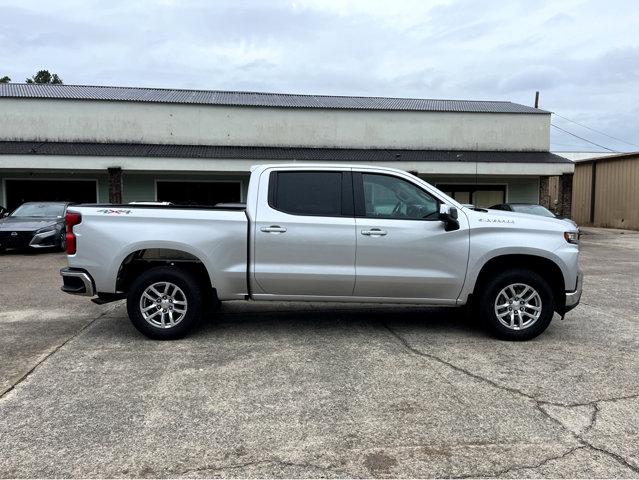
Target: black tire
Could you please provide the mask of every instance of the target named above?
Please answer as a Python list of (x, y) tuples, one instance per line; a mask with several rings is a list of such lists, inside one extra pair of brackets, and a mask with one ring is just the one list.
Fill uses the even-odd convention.
[[(203, 289), (195, 277), (188, 272), (175, 267), (162, 266), (150, 269), (141, 274), (132, 284), (127, 295), (127, 309), (129, 317), (135, 328), (149, 338), (160, 340), (170, 340), (182, 338), (200, 322), (203, 309)], [(163, 328), (155, 325), (145, 319), (142, 313), (140, 304), (143, 294), (150, 286), (162, 282), (168, 282), (180, 288), (186, 301), (186, 312), (179, 322), (174, 325)]]
[[(523, 341), (533, 339), (546, 330), (552, 320), (554, 313), (554, 297), (550, 286), (546, 280), (538, 274), (532, 271), (524, 269), (511, 269), (497, 274), (480, 287), (478, 305), (480, 318), (492, 334), (501, 339), (516, 341)], [(518, 330), (507, 327), (499, 321), (495, 308), (497, 298), (502, 290), (513, 284), (523, 284), (533, 288), (538, 293), (541, 303), (541, 312), (538, 319), (528, 327)], [(509, 320), (508, 316), (505, 321)]]

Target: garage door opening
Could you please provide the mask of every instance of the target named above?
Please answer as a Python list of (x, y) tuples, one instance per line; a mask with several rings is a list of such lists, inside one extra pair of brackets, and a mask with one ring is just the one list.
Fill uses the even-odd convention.
[(506, 199), (506, 185), (482, 185), (472, 184), (468, 185), (452, 184), (438, 184), (437, 188), (456, 200), (460, 203), (465, 204), (472, 204), (481, 208), (486, 208), (498, 204), (505, 203)]
[(214, 205), (218, 203), (233, 202), (239, 202), (241, 198), (241, 186), (240, 182), (221, 182), (213, 181), (209, 182), (203, 181), (186, 182), (174, 181), (157, 181), (157, 201), (170, 202), (179, 205)]
[(77, 203), (97, 203), (97, 182), (94, 180), (40, 180), (36, 179), (20, 180), (5, 179), (5, 189), (7, 205), (6, 206), (9, 210), (13, 210), (23, 203), (30, 201), (63, 201)]

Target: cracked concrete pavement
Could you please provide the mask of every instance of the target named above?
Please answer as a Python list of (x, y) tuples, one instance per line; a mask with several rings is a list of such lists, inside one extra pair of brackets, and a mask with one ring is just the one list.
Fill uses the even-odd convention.
[(176, 342), (156, 342), (145, 339), (131, 327), (122, 304), (102, 306), (60, 293), (57, 269), (65, 262), (63, 254), (13, 254), (0, 256), (0, 274), (4, 280), (0, 298), (0, 477), (624, 477), (639, 478), (639, 317), (635, 311), (639, 296), (639, 233), (591, 229), (582, 239), (582, 266), (586, 274), (582, 304), (560, 321), (557, 316), (545, 334), (528, 343), (507, 343), (487, 337), (474, 321), (457, 310), (406, 306), (229, 303), (190, 337)]

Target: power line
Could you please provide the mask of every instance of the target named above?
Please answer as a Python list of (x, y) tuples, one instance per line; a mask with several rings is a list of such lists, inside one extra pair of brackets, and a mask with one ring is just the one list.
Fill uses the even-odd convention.
[(609, 148), (591, 141), (577, 135), (562, 128), (557, 126), (557, 125), (551, 123), (551, 127), (552, 126), (559, 130), (577, 138), (591, 144), (609, 151), (614, 153), (618, 153), (618, 151)]
[(638, 145), (610, 135), (604, 132), (595, 129), (576, 121), (558, 114), (555, 112), (551, 112), (556, 116), (575, 124), (587, 129), (623, 143), (639, 148), (639, 145)]

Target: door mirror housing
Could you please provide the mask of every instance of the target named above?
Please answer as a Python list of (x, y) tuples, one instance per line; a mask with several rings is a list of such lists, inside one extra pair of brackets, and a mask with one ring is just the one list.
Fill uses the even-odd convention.
[(458, 230), (460, 227), (458, 219), (458, 212), (457, 208), (446, 204), (441, 204), (440, 207), (439, 218), (444, 224), (444, 228), (446, 232), (451, 231)]

